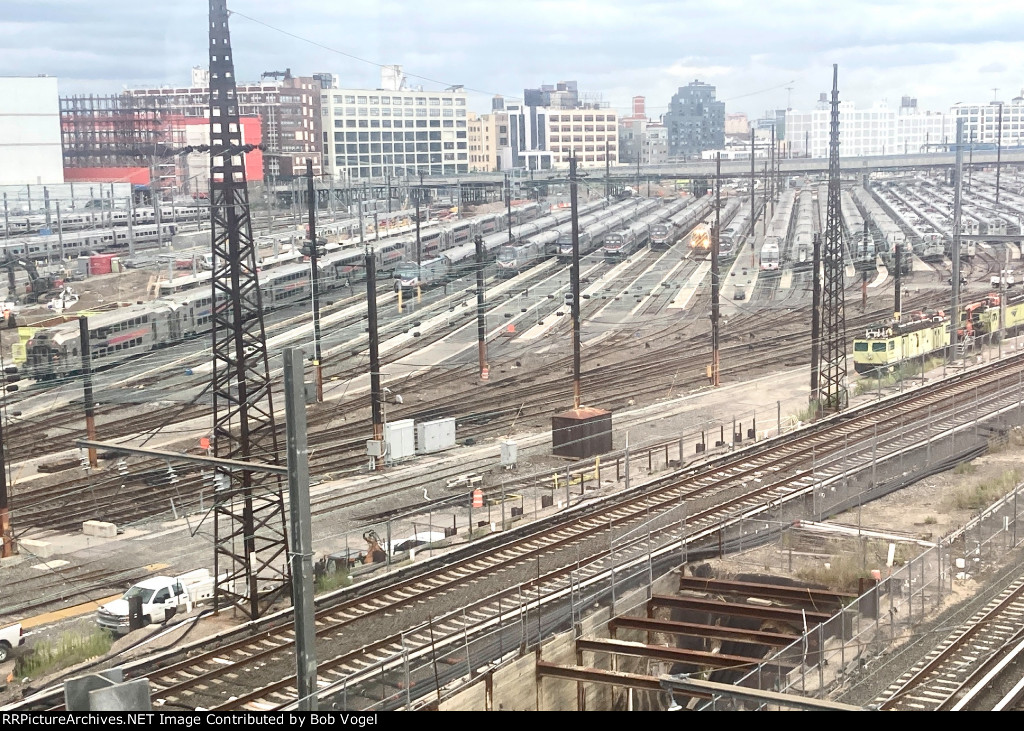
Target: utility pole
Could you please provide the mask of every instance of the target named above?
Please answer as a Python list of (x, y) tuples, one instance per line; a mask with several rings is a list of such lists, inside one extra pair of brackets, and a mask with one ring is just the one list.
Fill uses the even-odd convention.
[(776, 198), (776, 177), (777, 173), (776, 168), (777, 163), (776, 159), (775, 128), (774, 123), (771, 128), (771, 147), (769, 155), (771, 172), (770, 183), (771, 210), (774, 217)]
[(477, 303), (478, 347), (479, 376), (482, 381), (488, 380), (489, 376), (487, 364), (487, 359), (485, 333), (485, 304), (484, 281), (484, 253), (482, 236), (478, 234), (474, 238), (476, 257)]
[(130, 256), (134, 256), (135, 252), (134, 229), (134, 203), (133, 196), (129, 195), (127, 199), (127, 209), (128, 213), (127, 218), (127, 229), (129, 253)]
[(975, 134), (974, 130), (972, 128), (970, 140), (969, 154), (968, 173), (967, 190), (969, 194), (972, 188), (973, 172), (973, 150)]
[(750, 141), (751, 145), (750, 154), (750, 195), (751, 199), (750, 230), (751, 239), (750, 243), (751, 247), (752, 267), (754, 263), (753, 259), (755, 251), (755, 237), (756, 211), (755, 174), (755, 130), (751, 125), (750, 134)]
[(154, 220), (157, 232), (157, 236), (158, 250), (162, 250), (163, 244), (163, 239), (161, 214), (161, 210), (158, 190), (159, 186), (158, 173), (155, 155), (151, 155), (151, 183), (150, 188), (151, 196), (151, 200), (154, 210)]
[[(302, 350), (287, 347), (284, 351), (284, 364), (289, 502), (291, 533), (289, 558), (291, 566), (294, 627), (295, 631), (298, 711), (317, 711), (315, 606), (314, 601), (310, 496), (309, 491), (309, 475)], [(312, 178), (312, 167), (307, 160), (308, 175)]]
[(605, 144), (605, 160), (606, 164), (605, 187), (605, 193), (606, 205), (610, 198), (610, 168), (609, 145), (607, 138)]
[(762, 235), (765, 236), (767, 224), (769, 217), (768, 179), (768, 163), (766, 159), (763, 168), (763, 184), (764, 206), (762, 220)]
[(573, 329), (573, 375), (574, 409), (579, 409), (581, 405), (581, 359), (580, 350), (581, 346), (580, 303), (580, 274), (579, 229), (577, 197), (577, 159), (574, 151), (569, 159), (570, 202), (571, 210), (571, 228), (573, 251), (573, 258), (571, 272), (571, 284), (572, 292), (571, 313)]
[[(86, 423), (87, 438), (91, 440), (96, 440), (95, 420), (91, 368), (91, 357), (90, 336), (88, 324), (88, 317), (79, 317), (81, 358), (83, 379), (83, 395)], [(94, 469), (98, 467), (97, 453), (95, 448), (89, 448), (88, 453), (89, 466)]]
[(816, 420), (818, 411), (818, 403), (820, 401), (819, 384), (820, 352), (821, 320), (821, 239), (819, 232), (813, 235), (812, 278), (811, 368), (810, 377), (810, 390), (809, 399), (812, 410), (812, 419)]
[[(226, 0), (209, 0), (211, 249), (214, 268), (211, 276), (212, 302), (224, 302), (224, 307), (213, 307), (212, 321), (213, 455), (218, 458), (279, 464), (281, 458), (273, 408), (265, 331), (256, 263), (257, 247), (254, 239), (243, 155), (255, 148), (242, 142)], [(228, 483), (214, 495), (214, 611), (222, 609), (225, 598), (255, 620), (280, 596), (287, 595), (291, 582), (288, 566), (287, 516), (284, 505), (284, 486), (278, 473), (254, 477), (247, 469), (222, 472)]]
[(512, 225), (511, 204), (511, 186), (509, 173), (505, 173), (505, 190), (507, 210), (507, 219), (508, 243), (511, 247), (513, 243)]
[[(57, 224), (57, 229), (59, 253), (60, 261), (63, 266), (64, 256), (64, 243), (62, 225), (61, 205), (60, 201), (56, 201), (55, 205)], [(47, 263), (49, 264), (49, 253), (46, 259), (48, 259)], [(111, 211), (113, 207), (111, 202)]]
[(640, 166), (641, 162), (639, 149), (637, 155), (637, 161), (636, 184), (636, 195), (639, 196), (640, 194)]
[(365, 231), (363, 219), (363, 203), (361, 196), (357, 196), (358, 213), (358, 217), (360, 233), (360, 245), (365, 245)]
[(838, 66), (833, 64), (833, 84), (831, 105), (829, 169), (826, 224), (822, 255), (824, 273), (821, 300), (821, 342), (819, 377), (820, 409), (837, 413), (845, 409), (848, 403), (846, 388), (846, 349), (848, 345), (846, 340), (844, 302), (844, 263), (841, 220), (841, 178), (839, 150), (839, 115)]
[(373, 253), (368, 251), (365, 256), (369, 337), (370, 378), (371, 382), (370, 392), (373, 430), (373, 440), (383, 443), (384, 437), (383, 412), (383, 392), (381, 386), (376, 298), (376, 261)]
[(719, 250), (720, 226), (721, 191), (721, 152), (716, 154), (715, 205), (715, 224), (714, 233), (711, 244), (711, 314), (712, 336), (712, 385), (716, 387), (720, 386), (719, 363), (719, 327), (720, 311)]
[[(7, 484), (7, 451), (3, 433), (2, 417), (0, 417), (0, 558), (7, 558), (13, 555), (14, 549), (13, 537), (10, 524), (8, 482)], [(13, 272), (13, 268), (8, 270)]]
[(316, 232), (316, 196), (314, 185), (312, 159), (306, 159), (307, 173), (308, 225), (310, 242), (309, 251), (311, 270), (311, 281), (314, 346), (314, 357), (316, 402), (323, 402), (323, 382), (320, 319), (318, 258), (319, 254), (319, 245)]
[(961, 222), (963, 155), (962, 156), (964, 117), (957, 117), (956, 142), (956, 179), (954, 193), (952, 256), (952, 298), (950, 320), (950, 342), (952, 358), (956, 359), (958, 346), (959, 310)]
[(897, 240), (894, 244), (895, 269), (896, 268), (894, 279), (895, 294), (894, 301), (894, 321), (899, 322), (901, 318), (902, 299), (901, 280), (901, 274), (902, 266), (900, 245)]
[(868, 254), (868, 247), (869, 227), (868, 220), (866, 217), (863, 222), (864, 223), (863, 238), (861, 271), (862, 297), (862, 312), (866, 312), (867, 298), (868, 264), (867, 258)]
[(995, 201), (997, 205), (999, 204), (1000, 192), (1001, 154), (1002, 121), (1003, 113), (1003, 102), (998, 102), (999, 106), (999, 110), (997, 126), (997, 152), (996, 175), (996, 182)]

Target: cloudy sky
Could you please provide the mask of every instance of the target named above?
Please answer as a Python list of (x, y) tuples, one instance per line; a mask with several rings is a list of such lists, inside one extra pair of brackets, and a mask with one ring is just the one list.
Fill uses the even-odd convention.
[[(343, 86), (374, 88), (380, 83), (377, 63), (402, 64), (411, 81), (428, 89), (460, 83), (473, 93), (471, 108), (487, 112), (491, 95), (521, 96), (523, 88), (575, 78), (583, 91), (600, 92), (604, 100), (625, 111), (633, 94), (647, 95), (649, 116), (661, 115), (677, 87), (696, 79), (715, 85), (728, 110), (758, 115), (771, 108), (809, 108), (831, 84), (831, 63), (839, 64), (840, 98), (866, 106), (885, 99), (896, 106), (904, 93), (917, 98), (920, 108), (941, 110), (958, 101), (980, 101), (1017, 96), (1024, 85), (1023, 4), (1017, 0), (848, 0), (837, 2), (709, 0), (518, 0), (500, 3), (492, 0), (228, 0), (237, 77), (256, 81), (263, 71), (328, 72), (339, 74)], [(207, 63), (206, 0), (101, 0), (3, 0), (0, 15), (0, 75), (51, 75), (59, 77), (62, 94), (113, 93), (126, 86), (188, 83), (191, 66)]]

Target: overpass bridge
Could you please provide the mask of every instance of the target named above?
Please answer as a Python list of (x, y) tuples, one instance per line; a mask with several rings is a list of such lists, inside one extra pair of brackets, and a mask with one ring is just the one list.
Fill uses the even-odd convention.
[[(840, 157), (840, 166), (843, 173), (864, 172), (895, 172), (918, 169), (930, 169), (954, 166), (955, 152), (928, 153), (854, 157)], [(716, 160), (701, 160), (660, 165), (635, 166), (617, 165), (610, 168), (610, 178), (617, 180), (635, 180), (639, 171), (640, 179), (686, 179), (715, 176)], [(780, 172), (787, 175), (800, 174), (827, 173), (829, 163), (828, 158), (790, 158), (777, 161)], [(447, 185), (487, 182), (496, 183), (504, 181), (504, 172), (475, 173), (458, 176), (429, 176), (424, 179), (424, 183)], [(750, 177), (750, 159), (741, 160), (721, 160), (722, 175), (728, 177)], [(567, 169), (532, 171), (532, 181), (561, 181), (566, 179)], [(975, 166), (996, 164), (996, 150), (975, 150), (970, 163)], [(1004, 148), (1001, 157), (1002, 164), (1024, 164), (1024, 148)], [(604, 179), (604, 170), (600, 168), (585, 168), (580, 171), (591, 180)], [(765, 159), (759, 158), (755, 160), (755, 174), (761, 174)]]
[[(422, 179), (414, 176), (398, 176), (364, 182), (360, 180), (355, 186), (329, 188), (323, 181), (316, 184), (324, 201), (329, 190), (339, 201), (349, 204), (355, 199), (378, 199), (399, 197), (421, 187), (427, 190), (429, 199), (450, 199), (454, 204), (456, 188), (460, 190), (464, 201), (471, 204), (501, 199), (506, 173), (500, 172), (462, 174), (457, 176), (425, 175)], [(845, 157), (840, 159), (841, 172), (846, 175), (951, 168), (955, 163), (955, 151), (877, 156)], [(610, 168), (608, 178), (612, 185), (619, 186), (641, 181), (709, 179), (715, 175), (716, 162), (712, 159), (657, 165), (636, 166), (616, 165)], [(828, 158), (787, 158), (778, 161), (780, 175), (823, 174), (828, 172)], [(542, 186), (547, 183), (565, 183), (569, 171), (562, 169), (515, 172), (515, 182), (521, 186)], [(722, 177), (733, 178), (747, 178), (750, 174), (750, 158), (743, 160), (721, 160)], [(974, 166), (987, 166), (996, 164), (996, 150), (974, 150), (970, 164)], [(1003, 148), (1001, 160), (1004, 165), (1024, 164), (1024, 148)], [(602, 167), (581, 169), (581, 176), (592, 185), (604, 185), (606, 172)], [(272, 187), (279, 198), (287, 203), (296, 192), (296, 186), (282, 183)], [(755, 176), (760, 177), (763, 173), (765, 159), (759, 157), (755, 162)]]

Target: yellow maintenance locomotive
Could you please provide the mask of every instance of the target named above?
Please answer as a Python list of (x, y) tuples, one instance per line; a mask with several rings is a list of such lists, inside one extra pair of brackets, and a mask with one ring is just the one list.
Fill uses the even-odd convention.
[[(890, 370), (903, 361), (924, 356), (941, 351), (950, 345), (949, 318), (944, 311), (920, 312), (903, 313), (902, 320), (868, 326), (863, 337), (853, 340), (853, 355), (856, 372), (861, 374)], [(961, 308), (958, 329), (958, 339), (961, 343), (999, 333), (1000, 295), (990, 294), (982, 299), (968, 304)], [(1024, 326), (1024, 294), (1006, 299), (1004, 331), (1012, 333)]]

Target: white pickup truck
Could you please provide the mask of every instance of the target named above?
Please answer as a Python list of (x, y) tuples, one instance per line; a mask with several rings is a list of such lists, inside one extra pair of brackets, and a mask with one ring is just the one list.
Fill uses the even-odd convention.
[(6, 661), (12, 650), (24, 644), (25, 640), (22, 628), (20, 624), (15, 624), (0, 629), (0, 662)]
[(214, 592), (214, 581), (209, 571), (204, 568), (175, 577), (156, 576), (145, 580), (131, 587), (121, 598), (108, 603), (99, 608), (96, 617), (98, 625), (116, 634), (126, 634), (130, 631), (129, 620), (129, 598), (141, 597), (143, 624), (161, 623), (180, 610), (184, 613), (190, 612), (194, 605), (211, 598)]

